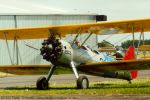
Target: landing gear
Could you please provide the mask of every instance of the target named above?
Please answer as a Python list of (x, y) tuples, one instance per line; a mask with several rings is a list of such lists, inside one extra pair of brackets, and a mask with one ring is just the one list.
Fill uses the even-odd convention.
[(46, 77), (41, 77), (37, 80), (36, 87), (37, 85), (37, 89), (41, 90), (45, 90), (48, 89), (48, 80), (47, 82)]
[(89, 86), (89, 82), (87, 77), (85, 76), (80, 76), (79, 78), (79, 75), (75, 66), (74, 62), (72, 61), (71, 60), (70, 66), (71, 66), (77, 80), (76, 82), (77, 86), (77, 89), (87, 89)]
[(89, 81), (87, 77), (85, 76), (80, 76), (77, 80), (77, 88), (80, 89), (85, 89), (89, 88)]
[(48, 77), (40, 77), (37, 81), (36, 86), (38, 90), (44, 90), (48, 89), (48, 83), (52, 75), (53, 74), (56, 67), (57, 66), (52, 65), (54, 66), (51, 66), (51, 68), (47, 76)]
[(42, 58), (52, 63), (54, 65), (52, 65), (50, 70), (47, 76), (48, 77), (40, 77), (37, 81), (36, 85), (37, 89), (41, 90), (45, 90), (48, 89), (48, 83), (55, 69), (56, 68), (55, 63), (58, 59), (60, 55), (61, 55), (63, 51), (62, 50), (62, 46), (60, 41), (52, 36), (45, 40), (44, 41), (42, 44), (42, 48), (40, 49), (41, 53), (41, 55), (44, 57)]
[(129, 84), (132, 84), (132, 81), (130, 80), (128, 80)]

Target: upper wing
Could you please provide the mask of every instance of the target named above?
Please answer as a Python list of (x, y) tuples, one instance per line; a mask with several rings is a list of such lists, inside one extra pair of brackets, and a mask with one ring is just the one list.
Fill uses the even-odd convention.
[(91, 72), (89, 71), (95, 72), (99, 73), (98, 72), (112, 71), (127, 70), (139, 70), (150, 69), (150, 59), (141, 59), (139, 60), (123, 60), (111, 62), (104, 62), (94, 63), (82, 65), (79, 66), (79, 69), (84, 71)]
[(141, 45), (140, 47), (139, 45), (139, 50), (144, 51), (150, 51), (150, 45)]
[[(143, 19), (131, 20), (117, 21), (103, 22), (87, 24), (78, 24), (74, 25), (56, 26), (39, 27), (29, 28), (22, 28), (4, 29), (0, 29), (0, 39), (6, 39), (6, 36), (8, 40), (12, 40), (16, 38), (19, 39), (30, 39), (47, 38), (49, 34), (49, 33), (53, 33), (57, 34), (62, 37), (66, 36), (68, 34), (72, 34), (77, 33), (80, 29), (80, 33), (86, 33), (101, 34), (108, 33), (106, 34), (119, 33), (128, 33), (133, 31), (134, 28), (134, 32), (146, 31), (150, 31), (150, 18), (146, 19)], [(113, 32), (108, 32), (111, 31)]]

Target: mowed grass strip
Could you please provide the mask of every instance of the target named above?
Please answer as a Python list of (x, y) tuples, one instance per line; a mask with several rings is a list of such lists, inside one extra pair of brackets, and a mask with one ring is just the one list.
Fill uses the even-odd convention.
[(90, 87), (89, 89), (76, 89), (76, 88), (75, 84), (70, 84), (72, 83), (66, 84), (62, 84), (58, 83), (54, 84), (51, 84), (50, 88), (47, 90), (38, 90), (34, 87), (14, 87), (10, 88), (0, 89), (0, 95), (32, 95), (37, 94), (44, 95), (48, 95), (71, 94), (91, 94), (89, 95), (94, 94), (150, 94), (150, 79), (137, 79), (132, 81), (132, 84), (129, 84), (127, 81), (121, 80), (106, 81), (102, 82), (91, 82)]

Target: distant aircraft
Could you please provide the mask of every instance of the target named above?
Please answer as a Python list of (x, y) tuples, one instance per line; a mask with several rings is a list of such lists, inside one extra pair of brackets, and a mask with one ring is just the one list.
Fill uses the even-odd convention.
[[(106, 53), (93, 50), (86, 45), (85, 44), (89, 37), (93, 34), (103, 35), (104, 34), (108, 34), (107, 31), (113, 31), (108, 33), (111, 34), (119, 34), (130, 33), (130, 31), (133, 35), (133, 39), (134, 41), (134, 36), (136, 32), (141, 32), (140, 39), (144, 33), (142, 32), (146, 32), (150, 31), (150, 19), (139, 19), (135, 20), (130, 20), (118, 21), (104, 22), (85, 24), (70, 25), (58, 26), (37, 27), (31, 28), (23, 28), (5, 29), (1, 29), (0, 32), (0, 39), (5, 39), (7, 43), (7, 40), (17, 40), (30, 39), (49, 38), (44, 40), (42, 44), (42, 48), (40, 50), (42, 55), (44, 59), (52, 64), (47, 76), (48, 77), (40, 77), (37, 81), (36, 85), (37, 89), (44, 90), (48, 89), (48, 83), (53, 73), (58, 65), (60, 65), (64, 67), (67, 67), (72, 69), (76, 78), (77, 88), (80, 89), (85, 89), (89, 87), (89, 81), (87, 77), (85, 76), (80, 76), (78, 72), (78, 70), (94, 75), (98, 75), (98, 76), (115, 78), (124, 79), (130, 81), (135, 78), (137, 77), (137, 70), (144, 69), (148, 69), (150, 66), (150, 59), (136, 59), (136, 57), (134, 47), (134, 43), (133, 41), (133, 46), (130, 46), (122, 60), (117, 60), (111, 55), (107, 55)], [(8, 70), (12, 69), (31, 68), (41, 67), (42, 69), (42, 65), (35, 66), (27, 65), (21, 65), (17, 66), (6, 66), (0, 67), (0, 69)], [(72, 41), (73, 42), (68, 42), (64, 40), (62, 38), (69, 34), (76, 34), (76, 35)], [(81, 43), (77, 39), (79, 36), (79, 34), (88, 34), (87, 38)]]

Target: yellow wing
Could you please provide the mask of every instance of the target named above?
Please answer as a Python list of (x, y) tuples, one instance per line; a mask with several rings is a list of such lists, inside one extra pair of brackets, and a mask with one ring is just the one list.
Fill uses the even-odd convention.
[(107, 31), (115, 31), (112, 33), (129, 33), (133, 31), (133, 26), (134, 28), (134, 32), (140, 32), (141, 30), (146, 31), (144, 32), (150, 31), (150, 18), (148, 18), (146, 19), (129, 20), (119, 21), (101, 22), (97, 23), (83, 24), (70, 25), (58, 26), (53, 26), (41, 27), (25, 28), (1, 29), (0, 30), (0, 39), (7, 39), (5, 38), (6, 36), (8, 40), (13, 40), (15, 38), (22, 40), (20, 39), (34, 39), (43, 38), (47, 38), (49, 33), (53, 33), (57, 34), (62, 37), (66, 36), (68, 34), (73, 34), (79, 31), (79, 29), (81, 33), (89, 33), (98, 34), (102, 34), (106, 33), (106, 34), (110, 33)]
[[(17, 75), (31, 75), (44, 74), (48, 73), (48, 69), (49, 70), (51, 66), (49, 65), (1, 65), (0, 68), (0, 72), (1, 72)], [(0, 76), (1, 78), (1, 73)], [(4, 75), (6, 75), (5, 73)]]
[(139, 50), (144, 51), (150, 51), (150, 45), (141, 45), (140, 47), (139, 45)]
[(81, 65), (79, 67), (80, 70), (83, 70), (89, 72), (98, 72), (96, 73), (103, 72), (115, 71), (124, 70), (149, 70), (150, 68), (150, 59), (141, 59), (137, 60), (123, 60), (111, 62), (105, 62), (93, 63)]

